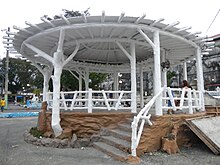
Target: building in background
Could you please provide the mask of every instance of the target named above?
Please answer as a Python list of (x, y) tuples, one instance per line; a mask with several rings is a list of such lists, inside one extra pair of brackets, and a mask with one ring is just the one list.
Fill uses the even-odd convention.
[[(203, 59), (202, 57), (203, 63), (203, 72), (205, 84), (205, 89), (208, 90), (216, 90), (217, 87), (220, 87), (220, 34), (211, 37), (215, 43), (215, 47), (210, 51), (209, 55), (203, 55)], [(194, 82), (196, 79), (196, 68), (195, 61), (192, 61), (188, 63), (187, 62), (188, 80), (190, 83), (195, 84)]]

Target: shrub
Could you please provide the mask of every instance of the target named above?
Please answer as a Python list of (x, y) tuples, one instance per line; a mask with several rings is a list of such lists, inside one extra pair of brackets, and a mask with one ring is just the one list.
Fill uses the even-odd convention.
[(36, 128), (38, 127), (32, 127), (29, 132), (31, 134), (35, 137), (40, 138), (40, 135), (42, 137), (43, 136), (43, 132), (40, 131)]

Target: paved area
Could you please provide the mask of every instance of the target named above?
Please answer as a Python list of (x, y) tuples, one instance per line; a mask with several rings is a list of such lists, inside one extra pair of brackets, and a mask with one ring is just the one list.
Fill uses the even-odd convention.
[[(127, 163), (116, 161), (102, 153), (93, 148), (77, 149), (67, 148), (69, 149), (61, 149), (45, 147), (40, 147), (30, 144), (26, 143), (23, 138), (24, 132), (37, 125), (37, 117), (27, 117), (25, 118), (0, 118), (0, 165), (89, 165), (126, 165)], [(220, 155), (215, 155), (202, 143), (190, 148), (181, 148), (181, 153), (173, 155), (169, 155), (163, 152), (158, 152), (145, 154), (141, 159), (142, 160), (140, 164), (147, 165), (203, 165), (219, 165), (220, 159)]]
[[(0, 118), (0, 165), (61, 165), (59, 164), (68, 165), (84, 165), (88, 164), (93, 165), (110, 165), (114, 164), (125, 165), (126, 163), (115, 161), (111, 158), (91, 147), (82, 149), (61, 149), (45, 147), (41, 147), (26, 143), (23, 137), (24, 132), (32, 127), (37, 126), (37, 117), (23, 117), (19, 118)], [(27, 112), (40, 111), (38, 110), (28, 110), (20, 106), (15, 105), (10, 103), (8, 110), (6, 110), (2, 113), (19, 112)]]
[(37, 111), (41, 111), (38, 109), (29, 109), (22, 107), (24, 106), (20, 106), (18, 105), (13, 103), (9, 103), (8, 108), (9, 109), (5, 109), (4, 112), (4, 113), (19, 112), (28, 112)]
[(120, 162), (112, 160), (111, 158), (100, 152), (92, 148), (85, 148), (84, 150), (80, 149), (61, 149), (45, 147), (40, 147), (30, 144), (26, 143), (23, 139), (23, 134), (24, 132), (37, 124), (37, 117), (30, 117), (28, 118), (4, 118), (0, 119), (0, 165), (62, 165), (88, 165), (86, 164), (95, 165), (100, 165), (104, 164), (106, 165), (117, 164), (124, 165), (125, 163)]

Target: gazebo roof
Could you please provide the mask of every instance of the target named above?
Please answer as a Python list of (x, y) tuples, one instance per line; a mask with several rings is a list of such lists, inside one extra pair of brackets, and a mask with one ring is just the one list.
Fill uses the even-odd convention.
[(16, 50), (25, 57), (33, 59), (39, 63), (46, 64), (50, 63), (25, 45), (24, 43), (30, 44), (51, 56), (57, 49), (60, 33), (60, 29), (64, 29), (65, 33), (65, 37), (63, 47), (63, 52), (66, 58), (73, 52), (76, 46), (76, 42), (80, 44), (80, 48), (74, 58), (63, 68), (66, 69), (74, 70), (79, 67), (87, 67), (91, 71), (99, 71), (106, 72), (110, 71), (112, 67), (117, 68), (121, 73), (129, 68), (129, 60), (123, 51), (119, 48), (118, 42), (128, 53), (130, 50), (130, 43), (135, 43), (136, 60), (138, 64), (142, 65), (145, 70), (150, 70), (153, 64), (153, 49), (151, 46), (141, 34), (140, 30), (146, 34), (152, 42), (153, 38), (153, 32), (158, 30), (160, 34), (160, 43), (161, 51), (166, 52), (166, 59), (170, 60), (171, 66), (193, 58), (195, 54), (195, 48), (199, 46), (202, 48), (205, 43), (204, 38), (197, 35), (200, 33), (193, 33), (187, 32), (192, 27), (177, 28), (178, 22), (171, 24), (162, 24), (163, 19), (155, 20), (145, 19), (145, 14), (141, 17), (126, 17), (123, 12), (120, 16), (106, 16), (104, 11), (101, 16), (84, 16), (68, 18), (62, 17), (62, 19), (57, 19), (49, 21), (42, 18), (43, 22), (35, 25), (27, 22), (25, 23), (30, 26), (24, 29), (15, 26), (13, 27), (19, 31), (14, 35), (13, 45)]

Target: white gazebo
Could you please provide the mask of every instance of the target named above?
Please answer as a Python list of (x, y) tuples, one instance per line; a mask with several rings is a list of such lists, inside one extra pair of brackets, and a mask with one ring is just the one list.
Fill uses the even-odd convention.
[[(89, 72), (111, 73), (115, 76), (114, 91), (118, 91), (118, 86), (116, 85), (118, 81), (118, 73), (131, 73), (131, 83), (130, 98), (131, 104), (130, 108), (132, 113), (137, 113), (136, 92), (136, 73), (140, 73), (141, 81), (140, 80), (141, 90), (141, 104), (143, 108), (143, 72), (153, 70), (153, 92), (154, 96), (158, 95), (155, 100), (155, 105), (156, 115), (162, 115), (162, 96), (161, 91), (164, 86), (166, 87), (166, 70), (162, 70), (161, 63), (169, 60), (171, 66), (183, 63), (184, 69), (184, 78), (187, 79), (186, 62), (195, 58), (197, 65), (197, 79), (198, 91), (204, 91), (203, 73), (201, 57), (203, 53), (207, 53), (208, 49), (212, 42), (207, 42), (207, 38), (198, 36), (199, 32), (192, 33), (187, 31), (192, 27), (177, 28), (178, 22), (167, 24), (162, 23), (165, 19), (152, 20), (146, 19), (144, 15), (140, 17), (128, 17), (123, 13), (119, 16), (107, 16), (104, 11), (100, 16), (87, 16), (83, 15), (79, 17), (66, 18), (62, 14), (60, 19), (51, 20), (51, 21), (41, 18), (43, 22), (38, 24), (25, 23), (29, 26), (25, 28), (14, 26), (14, 29), (18, 30), (16, 33), (8, 32), (12, 37), (12, 42), (15, 49), (25, 58), (31, 61), (41, 72), (44, 76), (44, 91), (43, 100), (48, 101), (46, 95), (48, 91), (48, 83), (51, 76), (53, 81), (52, 108), (52, 127), (56, 136), (60, 135), (62, 131), (60, 124), (60, 77), (63, 70), (75, 71), (78, 73), (77, 77), (79, 81), (79, 91), (81, 91), (82, 77), (85, 81), (86, 91), (89, 91)], [(201, 109), (204, 109), (203, 98), (200, 94)], [(88, 100), (93, 96), (88, 94)], [(93, 106), (88, 102), (88, 108)], [(110, 106), (106, 106), (106, 109), (110, 110)], [(108, 104), (105, 97), (105, 103)]]

